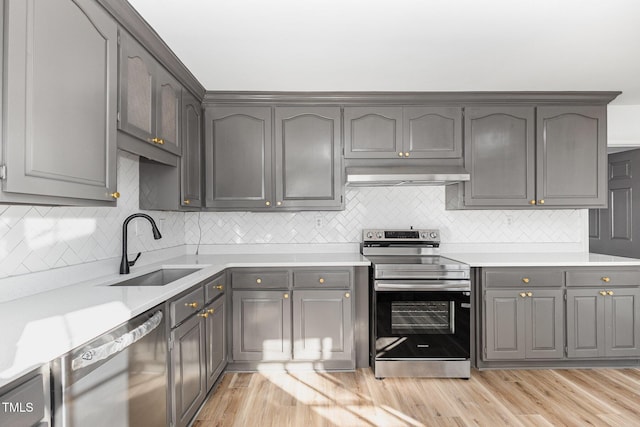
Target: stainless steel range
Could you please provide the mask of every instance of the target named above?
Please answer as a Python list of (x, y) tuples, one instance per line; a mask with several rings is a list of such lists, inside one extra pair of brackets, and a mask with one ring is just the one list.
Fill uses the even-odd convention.
[(470, 324), (471, 292), (469, 266), (439, 255), (440, 235), (439, 230), (427, 229), (391, 230), (369, 229), (364, 231), (361, 252), (372, 262), (370, 278), (370, 325), (371, 345), (370, 352), (371, 364), (376, 378), (393, 377), (445, 377), (470, 378)]

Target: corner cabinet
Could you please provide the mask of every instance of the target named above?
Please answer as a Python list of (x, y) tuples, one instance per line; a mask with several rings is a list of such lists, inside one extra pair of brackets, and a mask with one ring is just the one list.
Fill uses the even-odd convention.
[(182, 97), (181, 114), (181, 133), (183, 153), (178, 162), (178, 166), (171, 166), (141, 157), (139, 161), (139, 172), (140, 188), (139, 201), (141, 209), (154, 210), (187, 211), (198, 209), (202, 206), (202, 188), (201, 184), (202, 170), (201, 162), (202, 138), (201, 126), (202, 120), (202, 113), (201, 104), (191, 93), (185, 92)]
[(117, 40), (117, 23), (94, 1), (83, 0), (29, 1), (19, 0), (8, 0), (4, 2), (3, 109), (3, 136), (0, 163), (0, 178), (2, 182), (0, 202), (61, 205), (98, 205), (115, 206), (116, 190)]
[(216, 210), (336, 210), (344, 208), (341, 155), (341, 113), (339, 107), (208, 107), (205, 112), (205, 139), (206, 207)]
[(175, 156), (181, 156), (179, 118), (182, 87), (173, 76), (153, 58), (149, 52), (124, 30), (119, 32), (120, 44), (119, 77), (120, 84), (118, 128), (120, 132), (118, 139), (119, 148), (160, 162), (175, 165)]
[(606, 189), (607, 176), (606, 159), (606, 106), (473, 106), (465, 109), (465, 165), (471, 176), (471, 181), (448, 186), (446, 190), (447, 208), (452, 209), (464, 208), (473, 209), (504, 208), (573, 208), (606, 207), (607, 202)]
[(460, 158), (462, 154), (462, 107), (417, 106), (411, 107), (371, 106), (373, 107), (346, 107), (344, 111), (345, 131), (345, 158), (388, 159), (403, 159), (412, 158), (423, 159), (446, 158)]

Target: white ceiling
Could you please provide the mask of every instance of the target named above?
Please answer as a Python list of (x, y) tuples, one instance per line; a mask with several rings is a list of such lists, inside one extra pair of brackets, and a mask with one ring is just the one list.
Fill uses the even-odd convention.
[(203, 85), (208, 90), (329, 91), (562, 91), (620, 90), (624, 92), (613, 104), (640, 104), (640, 0), (253, 0), (129, 0)]

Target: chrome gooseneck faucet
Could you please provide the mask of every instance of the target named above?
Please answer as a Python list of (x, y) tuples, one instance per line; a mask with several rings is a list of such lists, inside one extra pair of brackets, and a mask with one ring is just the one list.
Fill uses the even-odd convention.
[(162, 236), (154, 220), (149, 215), (140, 213), (135, 213), (126, 218), (123, 224), (123, 234), (122, 253), (122, 257), (120, 267), (120, 274), (130, 274), (130, 266), (133, 266), (141, 255), (141, 252), (139, 252), (133, 261), (129, 261), (127, 255), (127, 229), (129, 222), (133, 219), (138, 217), (147, 219), (151, 223), (153, 234), (155, 240), (162, 238)]

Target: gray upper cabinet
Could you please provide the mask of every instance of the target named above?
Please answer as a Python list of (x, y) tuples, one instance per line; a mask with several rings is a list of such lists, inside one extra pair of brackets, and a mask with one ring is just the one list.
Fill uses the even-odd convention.
[(404, 156), (404, 148), (402, 140), (402, 107), (383, 107), (348, 107), (344, 109), (345, 137), (345, 158), (395, 158)]
[(345, 131), (345, 158), (391, 159), (414, 158), (422, 159), (443, 158), (460, 158), (462, 154), (462, 109), (458, 107), (431, 107), (427, 106), (405, 107), (346, 107), (344, 111)]
[(606, 126), (606, 107), (556, 106), (552, 107), (537, 107), (537, 180), (536, 187), (537, 199), (536, 203), (551, 206), (597, 207), (606, 207), (607, 203), (606, 191), (607, 179)]
[(205, 131), (206, 207), (221, 210), (323, 210), (341, 209), (344, 205), (340, 151), (341, 145), (340, 109), (335, 107), (263, 107), (230, 106), (226, 107), (207, 107), (205, 114)]
[(117, 23), (93, 1), (81, 0), (23, 1), (7, 0), (4, 9), (4, 133), (1, 163), (4, 169), (0, 202), (16, 203), (86, 205), (114, 205), (116, 190), (117, 38)]
[(118, 148), (162, 162), (171, 164), (171, 155), (181, 155), (179, 118), (181, 105), (181, 85), (149, 54), (147, 50), (124, 31), (120, 31), (120, 50), (119, 73), (120, 83), (119, 106), (119, 130), (125, 134), (118, 137)]
[(202, 142), (202, 134), (201, 130), (202, 116), (201, 103), (186, 90), (182, 97), (181, 114), (181, 138), (183, 142), (183, 154), (179, 160), (177, 167), (161, 163), (141, 157), (139, 163), (140, 192), (139, 197), (140, 208), (150, 210), (169, 210), (174, 211), (199, 209), (202, 205), (202, 187), (201, 183), (202, 175), (201, 158)]
[(181, 191), (180, 204), (184, 207), (202, 207), (202, 189), (201, 185), (202, 177), (202, 159), (201, 155), (202, 147), (202, 134), (201, 130), (202, 122), (202, 112), (201, 103), (192, 95), (184, 91), (182, 101), (182, 130), (183, 154), (180, 162), (181, 176)]
[(466, 206), (528, 206), (535, 197), (535, 146), (534, 107), (473, 107), (465, 109), (465, 165), (471, 176), (471, 180), (464, 184), (464, 202)]
[(447, 186), (447, 208), (512, 208), (563, 207), (567, 208), (606, 207), (606, 106), (541, 106), (535, 107), (513, 106), (498, 107), (492, 106), (476, 106), (465, 109), (465, 165), (472, 176), (469, 182)]
[(250, 209), (271, 207), (272, 183), (272, 130), (271, 107), (209, 107), (205, 113), (205, 132), (206, 204), (208, 208)]
[(340, 149), (341, 151), (340, 107), (277, 107), (275, 111), (275, 134), (276, 138), (275, 151), (275, 204), (276, 208), (340, 208), (342, 204), (342, 190)]
[(403, 134), (405, 157), (418, 158), (460, 158), (462, 154), (462, 108), (458, 107), (404, 107), (403, 112)]

